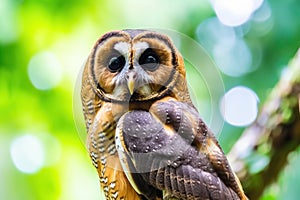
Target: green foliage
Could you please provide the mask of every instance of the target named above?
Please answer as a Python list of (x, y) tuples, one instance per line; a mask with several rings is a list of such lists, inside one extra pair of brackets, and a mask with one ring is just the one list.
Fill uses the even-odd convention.
[[(152, 27), (157, 28), (174, 29), (196, 39), (196, 29), (202, 21), (215, 15), (208, 1), (140, 1), (134, 0), (126, 1), (112, 0), (114, 1), (70, 0), (63, 1), (55, 0), (31, 0), (27, 1), (17, 0), (1, 0), (0, 5), (0, 176), (0, 199), (21, 200), (65, 200), (100, 199), (98, 178), (85, 149), (84, 133), (81, 129), (77, 130), (73, 118), (73, 96), (74, 86), (80, 69), (94, 43), (100, 35), (112, 29), (135, 28), (145, 28)], [(262, 53), (261, 61), (256, 70), (240, 77), (232, 77), (222, 74), (226, 90), (237, 85), (244, 85), (255, 90), (262, 103), (269, 91), (278, 80), (282, 70), (295, 53), (299, 46), (300, 24), (299, 2), (295, 0), (284, 1), (269, 1), (272, 11), (273, 25), (269, 32), (260, 36), (257, 31), (259, 27), (251, 20), (247, 25), (249, 30), (244, 37), (250, 46), (259, 44)], [(51, 88), (44, 90), (37, 89), (33, 84), (28, 72), (28, 68), (33, 57), (42, 52), (49, 52), (60, 62), (62, 78)], [(28, 135), (32, 135), (40, 142), (43, 160), (35, 171), (29, 173), (21, 170), (16, 166), (13, 156), (13, 143), (19, 138)], [(298, 191), (300, 176), (295, 166), (299, 165), (299, 153), (293, 157), (289, 171), (285, 171), (281, 176), (276, 195), (282, 199), (293, 199)], [(238, 137), (243, 129), (225, 123), (223, 133), (219, 137), (221, 144), (227, 152)], [(256, 171), (265, 165), (266, 155), (260, 155), (255, 157), (249, 162), (253, 163), (253, 170)], [(276, 199), (270, 187), (262, 199)], [(205, 102), (209, 98), (206, 92), (195, 93)], [(18, 155), (35, 148), (28, 143)], [(191, 74), (191, 85), (200, 83)], [(284, 117), (290, 118), (287, 110)], [(255, 162), (263, 159), (263, 162)]]

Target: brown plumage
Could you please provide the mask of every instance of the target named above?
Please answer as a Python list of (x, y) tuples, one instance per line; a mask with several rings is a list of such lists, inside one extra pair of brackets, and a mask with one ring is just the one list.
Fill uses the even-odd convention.
[(83, 74), (81, 95), (83, 108), (88, 134), (88, 147), (93, 164), (98, 171), (101, 187), (107, 199), (126, 199), (130, 200), (143, 199), (247, 199), (238, 180), (232, 171), (222, 150), (214, 136), (199, 116), (189, 97), (185, 75), (184, 62), (179, 52), (168, 37), (159, 33), (143, 30), (124, 30), (110, 32), (102, 36), (96, 43), (86, 63)]

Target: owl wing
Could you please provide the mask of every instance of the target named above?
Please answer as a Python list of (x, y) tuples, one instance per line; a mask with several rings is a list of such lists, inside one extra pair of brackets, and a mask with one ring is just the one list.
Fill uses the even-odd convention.
[(239, 180), (233, 172), (225, 155), (213, 133), (210, 131), (204, 122), (200, 117), (197, 111), (192, 104), (184, 103), (168, 97), (162, 100), (156, 102), (151, 108), (150, 112), (163, 123), (170, 126), (174, 128), (176, 132), (184, 138), (189, 138), (189, 142), (193, 146), (200, 152), (204, 154), (209, 161), (213, 168), (217, 174), (221, 179), (226, 186), (230, 188), (237, 193), (240, 199), (248, 199), (244, 193), (241, 185)]
[(136, 121), (136, 116), (130, 116), (135, 112), (140, 112), (136, 111), (130, 112), (121, 117), (119, 121), (116, 129), (115, 138), (115, 142), (121, 164), (124, 172), (127, 178), (131, 185), (138, 194), (143, 196), (147, 199), (158, 199), (156, 200), (162, 199), (162, 193), (156, 188), (149, 184), (145, 181), (143, 176), (136, 166), (137, 163), (132, 156), (134, 155), (138, 155), (139, 153), (135, 151), (132, 151), (132, 149), (136, 149), (136, 147), (142, 144), (137, 141), (133, 143), (127, 144), (129, 138), (136, 138), (140, 136), (140, 134), (136, 135), (136, 133), (130, 131), (133, 130), (137, 131), (138, 126), (139, 128), (141, 123), (134, 125), (127, 123), (132, 120)]
[[(204, 132), (203, 121), (199, 126), (193, 126), (194, 120), (192, 120), (195, 111), (185, 113), (186, 109), (186, 105), (182, 106), (175, 101), (162, 101), (154, 104), (150, 111), (132, 111), (127, 113), (119, 120), (116, 133), (116, 142), (117, 148), (123, 168), (130, 182), (138, 193), (143, 195), (149, 199), (171, 198), (174, 199), (240, 199), (238, 193), (230, 186), (229, 182), (232, 172), (229, 167), (228, 163), (222, 164), (226, 158), (215, 141), (210, 139), (208, 131)], [(217, 145), (213, 146), (212, 152), (204, 146), (210, 146), (212, 142)], [(198, 116), (197, 124), (200, 124)], [(201, 132), (202, 136), (197, 136)], [(193, 133), (198, 130), (197, 134)]]

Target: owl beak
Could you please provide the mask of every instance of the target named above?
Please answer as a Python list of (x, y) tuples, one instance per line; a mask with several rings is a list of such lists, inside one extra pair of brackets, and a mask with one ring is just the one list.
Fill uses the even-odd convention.
[(135, 85), (136, 73), (134, 72), (129, 72), (126, 77), (127, 79), (127, 84), (129, 91), (131, 95), (133, 94)]
[(133, 79), (129, 80), (128, 81), (128, 88), (131, 95), (133, 94), (134, 89), (134, 85), (135, 83)]

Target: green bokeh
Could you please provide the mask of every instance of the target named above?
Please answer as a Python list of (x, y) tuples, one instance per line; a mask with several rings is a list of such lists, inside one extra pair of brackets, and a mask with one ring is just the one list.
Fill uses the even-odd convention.
[[(209, 1), (177, 1), (167, 0), (141, 1), (135, 0), (123, 1), (117, 0), (107, 1), (77, 0), (73, 1), (45, 0), (1, 0), (0, 5), (0, 199), (15, 200), (65, 200), (100, 199), (99, 185), (97, 175), (92, 165), (85, 147), (84, 134), (76, 128), (73, 115), (73, 94), (78, 73), (91, 48), (98, 37), (109, 30), (129, 28), (153, 28), (172, 29), (196, 39), (196, 29), (202, 21), (215, 15)], [(244, 85), (254, 90), (262, 103), (279, 78), (282, 70), (293, 56), (300, 45), (300, 3), (296, 0), (281, 1), (268, 1), (272, 10), (273, 24), (272, 29), (266, 34), (261, 36), (255, 30), (255, 22), (249, 22), (249, 31), (244, 37), (250, 46), (258, 43), (262, 49), (262, 59), (258, 69), (244, 76), (232, 77), (222, 74), (226, 91), (237, 85)], [(11, 152), (12, 144), (15, 139), (25, 135), (33, 135), (39, 139), (43, 145), (45, 161), (40, 169), (34, 173), (25, 173), (17, 169), (12, 159)], [(32, 84), (28, 75), (28, 67), (32, 57), (42, 52), (51, 52), (59, 61), (62, 68), (62, 78), (55, 87), (47, 90), (39, 90)], [(299, 162), (299, 153), (294, 153), (290, 159), (290, 164), (280, 176), (279, 181), (266, 190), (263, 199), (293, 199), (297, 197), (300, 175), (297, 171)], [(225, 123), (223, 131), (219, 138), (222, 146), (227, 153), (242, 132), (243, 128), (234, 127)], [(205, 103), (207, 93), (196, 93)], [(193, 84), (197, 84), (197, 80), (188, 80)]]

